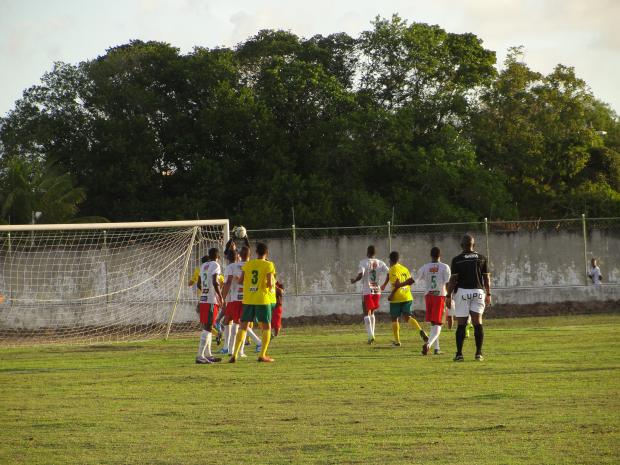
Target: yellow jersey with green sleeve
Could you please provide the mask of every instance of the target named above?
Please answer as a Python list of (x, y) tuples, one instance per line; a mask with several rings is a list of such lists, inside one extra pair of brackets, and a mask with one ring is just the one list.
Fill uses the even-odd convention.
[[(243, 300), (243, 305), (271, 305), (271, 290), (267, 283), (267, 275), (272, 274), (275, 276), (275, 267), (273, 263), (264, 259), (253, 259), (248, 261), (243, 265), (242, 269), (244, 273), (243, 288), (244, 289)], [(275, 278), (273, 280), (275, 285)]]
[[(402, 283), (412, 277), (408, 268), (398, 263), (390, 267), (389, 272), (389, 281), (393, 289), (397, 280)], [(394, 303), (398, 303), (412, 301), (413, 299), (410, 287), (409, 285), (400, 287), (394, 294), (394, 298), (389, 302)]]
[[(196, 287), (197, 296), (200, 297), (202, 294), (202, 289), (198, 286), (198, 282), (200, 278), (200, 267), (196, 267), (190, 280), (192, 282), (193, 282)], [(202, 288), (202, 283), (201, 286)]]

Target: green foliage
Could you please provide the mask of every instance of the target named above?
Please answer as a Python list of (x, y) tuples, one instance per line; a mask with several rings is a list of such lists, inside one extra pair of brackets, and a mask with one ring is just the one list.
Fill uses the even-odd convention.
[[(357, 39), (341, 33), (305, 39), (283, 30), (263, 30), (233, 48), (197, 48), (186, 55), (167, 43), (135, 41), (108, 50), (103, 56), (75, 65), (59, 63), (34, 86), (26, 90), (12, 111), (0, 121), (0, 161), (6, 181), (0, 187), (5, 213), (12, 221), (29, 222), (32, 203), (43, 204), (26, 192), (43, 192), (19, 186), (31, 175), (19, 172), (18, 162), (63, 174), (64, 184), (73, 180), (83, 198), (66, 202), (79, 208), (80, 216), (105, 216), (115, 221), (226, 217), (250, 227), (276, 227), (290, 225), (294, 207), (298, 226), (381, 224), (390, 219), (393, 206), (399, 222), (431, 222), (542, 216), (572, 216), (583, 211), (605, 216), (618, 211), (620, 123), (609, 107), (595, 99), (571, 68), (559, 65), (547, 76), (534, 72), (519, 60), (521, 49), (513, 49), (499, 75), (495, 70), (495, 52), (485, 49), (477, 35), (448, 33), (440, 27), (406, 21), (397, 16), (376, 19)], [(47, 207), (49, 217), (67, 218), (78, 213)]]

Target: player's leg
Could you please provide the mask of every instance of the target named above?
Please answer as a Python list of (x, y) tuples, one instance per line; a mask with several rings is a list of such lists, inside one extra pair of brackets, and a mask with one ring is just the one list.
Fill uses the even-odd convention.
[(203, 364), (212, 363), (206, 359), (205, 355), (205, 351), (207, 343), (207, 339), (211, 337), (210, 329), (208, 325), (209, 317), (209, 304), (205, 303), (198, 303), (198, 309), (201, 326), (201, 332), (199, 346), (198, 351), (196, 357), (196, 363)]
[(401, 314), (401, 303), (394, 303), (390, 302), (389, 307), (390, 305), (390, 316), (392, 329), (394, 338), (392, 344), (394, 346), (401, 346), (400, 335), (400, 329), (399, 318)]
[(483, 360), (482, 348), (484, 339), (484, 332), (482, 322), (482, 317), (485, 307), (485, 295), (483, 291), (476, 293), (474, 299), (472, 299), (472, 304), (470, 310), (470, 315), (474, 330), (474, 334), (476, 346), (476, 350), (475, 359), (479, 361)]
[(259, 305), (257, 309), (256, 315), (262, 329), (261, 340), (262, 338), (261, 349), (258, 359), (259, 362), (271, 362), (275, 361), (271, 357), (267, 356), (267, 349), (268, 349), (271, 337), (271, 333), (272, 305), (268, 304), (269, 305)]
[(374, 338), (372, 330), (371, 317), (370, 318), (371, 312), (367, 307), (367, 296), (363, 295), (362, 298), (362, 311), (364, 315), (364, 323), (367, 333), (368, 339), (368, 343), (371, 344), (374, 342)]
[(426, 321), (431, 322), (431, 328), (429, 337), (422, 349), (422, 354), (426, 355), (430, 349), (438, 340), (441, 329), (441, 323), (443, 315), (443, 307), (445, 304), (445, 297), (427, 294), (425, 297), (426, 305)]
[(454, 297), (456, 301), (455, 314), (457, 321), (457, 328), (455, 337), (456, 341), (456, 353), (454, 361), (464, 361), (462, 350), (465, 338), (467, 321), (468, 321), (470, 309), (470, 299), (461, 297), (466, 297), (468, 294), (464, 293), (462, 289), (458, 289)]
[(281, 305), (276, 305), (272, 313), (272, 337), (278, 337), (282, 324), (282, 312), (283, 310)]
[(230, 363), (234, 363), (238, 357), (241, 345), (244, 344), (248, 328), (250, 322), (254, 320), (255, 313), (255, 309), (253, 305), (243, 305), (243, 311), (241, 319), (241, 324), (239, 332), (237, 336), (233, 352), (229, 361)]
[(409, 325), (413, 327), (419, 333), (421, 338), (425, 343), (428, 341), (428, 337), (426, 333), (419, 324), (416, 319), (414, 314), (413, 305), (413, 301), (410, 301), (411, 309), (409, 313), (403, 315), (404, 320), (409, 323)]
[(370, 320), (373, 340), (375, 339), (376, 319), (374, 312), (380, 307), (380, 294), (373, 294), (370, 299), (370, 303), (366, 306), (371, 310), (370, 315)]
[(209, 304), (208, 318), (207, 321), (206, 328), (209, 332), (207, 336), (205, 347), (205, 356), (209, 361), (214, 362), (219, 362), (221, 359), (214, 357), (211, 350), (212, 338), (212, 330), (215, 322), (217, 318), (218, 310), (218, 304)]

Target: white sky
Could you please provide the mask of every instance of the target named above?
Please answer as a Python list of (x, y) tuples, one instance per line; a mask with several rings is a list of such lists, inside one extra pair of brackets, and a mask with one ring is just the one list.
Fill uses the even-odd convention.
[(547, 73), (558, 63), (575, 67), (578, 76), (587, 82), (595, 95), (620, 113), (620, 0), (317, 0), (311, 1), (283, 0), (0, 0), (0, 116), (11, 110), (24, 89), (38, 82), (43, 73), (50, 70), (54, 61), (76, 63), (103, 55), (107, 48), (126, 43), (132, 39), (165, 41), (187, 53), (195, 46), (232, 46), (265, 28), (287, 29), (302, 37), (342, 32), (355, 36), (371, 27), (370, 22), (377, 14), (388, 18), (395, 12), (409, 21), (437, 24), (449, 32), (472, 32), (482, 39), (485, 47), (497, 52), (499, 63), (503, 62), (508, 46), (525, 45), (525, 61), (534, 70)]

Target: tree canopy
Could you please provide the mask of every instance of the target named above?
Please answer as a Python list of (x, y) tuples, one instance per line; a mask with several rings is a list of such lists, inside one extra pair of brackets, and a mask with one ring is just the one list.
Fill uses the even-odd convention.
[(293, 207), (298, 225), (324, 226), (381, 224), (390, 219), (393, 206), (399, 223), (573, 216), (583, 212), (593, 216), (620, 216), (620, 124), (616, 114), (594, 96), (572, 68), (560, 64), (547, 76), (530, 69), (520, 59), (521, 49), (513, 49), (498, 73), (494, 55), (475, 34), (452, 34), (433, 24), (408, 23), (396, 15), (377, 19), (357, 38), (341, 33), (305, 39), (283, 30), (263, 30), (233, 48), (196, 48), (186, 55), (167, 43), (135, 41), (108, 49), (105, 55), (76, 65), (57, 62), (38, 84), (29, 88), (0, 122), (0, 222), (28, 222), (32, 211), (42, 211), (46, 222), (68, 221), (77, 216), (104, 216), (114, 221), (227, 217), (250, 228), (289, 226)]

